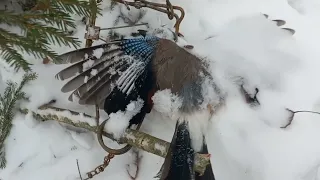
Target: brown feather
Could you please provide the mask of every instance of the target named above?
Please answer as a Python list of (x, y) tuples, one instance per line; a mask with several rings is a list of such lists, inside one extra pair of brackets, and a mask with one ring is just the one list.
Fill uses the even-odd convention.
[(156, 84), (160, 90), (167, 89), (171, 89), (172, 93), (176, 93), (180, 91), (184, 85), (198, 80), (201, 71), (204, 73), (206, 73), (203, 62), (197, 57), (186, 50), (178, 46), (173, 42), (167, 39), (163, 39), (159, 41), (153, 62), (153, 70), (156, 78)]

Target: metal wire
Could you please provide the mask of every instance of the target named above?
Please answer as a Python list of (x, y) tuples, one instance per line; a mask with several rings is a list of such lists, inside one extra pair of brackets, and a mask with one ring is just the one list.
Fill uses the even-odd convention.
[[(176, 20), (176, 22), (174, 26), (175, 30), (175, 33), (179, 36), (184, 36), (179, 32), (180, 26), (180, 25), (185, 15), (183, 8), (180, 8), (182, 7), (172, 5), (170, 1), (168, 0), (166, 0), (166, 4), (163, 4), (151, 2), (144, 0), (134, 0), (134, 2), (130, 2), (122, 0), (113, 0), (113, 1), (124, 4), (127, 8), (129, 11), (130, 9), (129, 5), (139, 9), (143, 7), (149, 8), (166, 14), (171, 21), (174, 17)], [(174, 14), (174, 10), (176, 10), (180, 11), (180, 18), (175, 12)]]

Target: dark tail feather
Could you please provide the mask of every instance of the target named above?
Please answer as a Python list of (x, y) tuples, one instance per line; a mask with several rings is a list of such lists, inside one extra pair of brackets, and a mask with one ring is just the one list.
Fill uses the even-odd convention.
[(194, 151), (191, 146), (191, 141), (187, 123), (185, 122), (181, 123), (177, 122), (175, 130), (167, 156), (165, 159), (162, 169), (162, 173), (160, 179), (161, 180), (194, 180), (195, 176), (193, 165), (194, 163)]
[[(194, 171), (194, 155), (195, 153), (191, 146), (190, 133), (188, 129), (188, 125), (186, 122), (182, 123), (177, 122), (174, 134), (169, 148), (168, 153), (162, 166), (160, 172), (161, 170), (160, 180), (215, 180), (215, 178), (211, 166), (211, 164), (207, 166), (205, 173), (201, 176)], [(201, 153), (208, 154), (207, 146), (204, 144), (203, 149)]]

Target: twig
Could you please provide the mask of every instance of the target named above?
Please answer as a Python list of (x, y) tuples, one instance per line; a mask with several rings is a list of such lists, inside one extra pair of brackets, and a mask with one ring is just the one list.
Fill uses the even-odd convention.
[(98, 103), (95, 104), (96, 118), (95, 116), (96, 121), (96, 125), (99, 125), (100, 116), (99, 105)]
[(81, 180), (83, 180), (81, 174), (79, 166), (78, 159), (76, 159), (77, 166), (79, 175)]
[(290, 112), (291, 113), (292, 113), (290, 117), (289, 118), (288, 122), (285, 126), (279, 127), (284, 129), (291, 125), (295, 114), (298, 113), (311, 113), (320, 115), (320, 112), (310, 111), (304, 111), (302, 110), (298, 111), (294, 111), (288, 108), (285, 109)]
[[(126, 129), (119, 141), (117, 140), (110, 134), (103, 131), (102, 135), (116, 141), (121, 144), (125, 144), (125, 143), (137, 148), (162, 157), (165, 158), (169, 148), (170, 143), (158, 138), (142, 132), (131, 129)], [(40, 110), (36, 112), (32, 112), (33, 116), (37, 119), (43, 121), (53, 120), (69, 125), (73, 126), (77, 128), (80, 128), (97, 133), (98, 128), (94, 125), (91, 125), (87, 122), (79, 122), (79, 120), (74, 118), (80, 117), (80, 113), (60, 108), (48, 106), (42, 106)], [(201, 174), (206, 170), (206, 167), (209, 163), (210, 158), (205, 154), (198, 154), (198, 152), (195, 156), (195, 171)], [(95, 124), (95, 118), (89, 115), (83, 114), (83, 117), (87, 118), (93, 122), (92, 124)], [(67, 112), (73, 115), (72, 119), (68, 117), (62, 116)], [(20, 112), (24, 114), (27, 114), (29, 110), (27, 109), (21, 109)]]
[[(133, 2), (126, 1), (122, 0), (112, 0), (112, 1), (124, 4), (127, 8), (129, 11), (130, 9), (129, 5), (130, 6), (132, 6), (136, 8), (137, 9), (139, 9), (143, 7), (149, 8), (166, 14), (170, 20), (173, 19), (173, 16), (176, 20), (176, 22), (174, 26), (175, 27), (175, 31), (177, 34), (177, 35), (181, 36), (183, 35), (179, 32), (180, 26), (180, 25), (185, 15), (184, 9), (178, 6), (173, 6), (170, 2), (169, 0), (166, 0), (166, 4), (163, 4), (151, 2), (144, 0), (136, 0)], [(180, 18), (175, 12), (174, 14), (174, 10), (176, 10), (180, 11)]]
[(136, 180), (138, 176), (139, 172), (139, 168), (141, 159), (141, 157), (139, 157), (139, 151), (136, 149), (135, 151), (134, 149), (132, 150), (134, 155), (135, 155), (135, 161), (136, 162), (132, 163), (136, 165), (136, 171), (134, 176), (131, 175), (129, 171), (130, 167), (130, 166), (131, 165), (127, 164), (127, 169), (128, 167), (127, 172), (128, 174), (131, 179), (132, 180)]
[(139, 23), (141, 24), (128, 25), (115, 27), (105, 28), (101, 28), (100, 31), (103, 30), (110, 30), (123, 28), (132, 27), (139, 26), (148, 25), (148, 23)]
[[(105, 30), (112, 30), (117, 29), (130, 27), (134, 27), (146, 25), (147, 27), (148, 23), (141, 23), (139, 24), (130, 25), (122, 26), (113, 27), (105, 28), (101, 28), (100, 31)], [(104, 39), (103, 40), (100, 36), (99, 39), (99, 40), (104, 41), (106, 43), (108, 43), (108, 41)]]

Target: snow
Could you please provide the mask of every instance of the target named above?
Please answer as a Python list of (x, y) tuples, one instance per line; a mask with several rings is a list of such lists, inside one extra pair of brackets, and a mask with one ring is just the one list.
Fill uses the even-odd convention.
[(116, 113), (111, 113), (109, 116), (109, 118), (105, 126), (105, 130), (108, 132), (112, 132), (112, 133), (116, 139), (119, 139), (122, 135), (128, 126), (129, 124), (129, 120), (139, 112), (140, 112), (141, 109), (143, 105), (143, 100), (139, 99), (137, 101), (133, 101), (127, 105), (126, 111), (125, 112), (121, 111), (119, 111)]
[(175, 116), (178, 110), (181, 105), (181, 101), (178, 97), (171, 93), (171, 90), (167, 89), (164, 90), (156, 92), (152, 98), (153, 104), (154, 102), (153, 109), (171, 118), (172, 119), (174, 119), (174, 114)]
[(93, 55), (97, 57), (98, 58), (100, 58), (103, 52), (103, 49), (97, 49), (96, 51), (95, 49)]
[(88, 27), (88, 30), (89, 36), (94, 36), (96, 33), (94, 28), (92, 27)]
[(89, 76), (85, 76), (84, 81), (84, 83), (88, 83), (87, 82), (89, 78)]
[(80, 133), (72, 131), (70, 131), (70, 133), (73, 139), (80, 145), (84, 148), (88, 150), (89, 150), (93, 147), (94, 137), (93, 139), (93, 134), (88, 132), (86, 133)]
[[(183, 45), (189, 44), (195, 47), (190, 51), (204, 58), (209, 63), (211, 72), (220, 87), (226, 94), (225, 105), (217, 112), (208, 125), (207, 141), (213, 169), (217, 180), (319, 180), (320, 150), (319, 138), (320, 134), (320, 118), (318, 114), (302, 113), (295, 114), (292, 124), (286, 129), (281, 129), (290, 115), (285, 109), (320, 111), (319, 58), (320, 26), (319, 17), (320, 3), (316, 0), (171, 0), (172, 4), (182, 6), (187, 13), (179, 28), (184, 37), (178, 41)], [(82, 177), (102, 162), (106, 152), (100, 147), (94, 134), (87, 132), (76, 132), (54, 121), (37, 122), (29, 115), (16, 114), (11, 132), (5, 143), (6, 147), (7, 167), (0, 171), (0, 179), (9, 180), (51, 180), (55, 179), (70, 180), (79, 179), (76, 159), (78, 159)], [(27, 107), (33, 110), (52, 99), (58, 100), (54, 106), (94, 115), (94, 106), (81, 106), (67, 100), (69, 93), (64, 94), (59, 91), (65, 82), (54, 79), (55, 74), (69, 65), (43, 64), (38, 60), (24, 54), (33, 64), (32, 69), (39, 74), (38, 78), (25, 88), (25, 92), (30, 96), (30, 102), (21, 104), (22, 107)], [(157, 93), (152, 99), (157, 102), (154, 109), (146, 118), (140, 130), (167, 141), (171, 140), (175, 124), (168, 116), (179, 104), (172, 104), (169, 90)], [(127, 167), (133, 167), (129, 172), (134, 173), (133, 152), (129, 152), (123, 155), (115, 157), (105, 171), (94, 177), (95, 180), (110, 179), (126, 180), (130, 178), (127, 172)], [(146, 152), (139, 151), (141, 159), (137, 180), (151, 180), (156, 175), (164, 159)], [(120, 136), (133, 114), (139, 112), (139, 103), (130, 105), (126, 111), (111, 114), (105, 129)], [(164, 36), (171, 37), (171, 33), (167, 28), (173, 29), (174, 21), (170, 21), (166, 15), (152, 10), (146, 10), (146, 14), (140, 22), (148, 22), (151, 31), (164, 30)], [(129, 14), (125, 6), (115, 7), (115, 11), (109, 11), (109, 1), (103, 1), (101, 5), (104, 11), (102, 16), (98, 17), (96, 25), (102, 27), (112, 27), (120, 11), (125, 15)], [(16, 73), (8, 65), (0, 61), (1, 90), (6, 80), (21, 81), (23, 72)], [(261, 106), (251, 107), (244, 102), (237, 85), (242, 83), (248, 93), (253, 94), (255, 87), (259, 88), (258, 98)], [(293, 37), (262, 16), (261, 13), (268, 14), (270, 19), (281, 19), (287, 21), (283, 27), (295, 29)], [(138, 29), (147, 29), (143, 26), (118, 29), (117, 32), (127, 35)], [(66, 112), (61, 113), (80, 122), (87, 122), (94, 125), (96, 120), (72, 116)], [(79, 23), (75, 36), (83, 40), (86, 25)], [(74, 48), (52, 46), (52, 50), (62, 53), (73, 50)], [(121, 147), (115, 142), (105, 138), (105, 144), (117, 148)], [(131, 7), (132, 18), (138, 16), (139, 11)], [(91, 59), (83, 66), (86, 68), (94, 65)], [(101, 31), (102, 38), (106, 39), (109, 31)], [(121, 18), (117, 26), (126, 25)], [(108, 116), (101, 110), (102, 120)], [(93, 45), (101, 44), (103, 41), (95, 41)], [(13, 32), (20, 33), (18, 29), (11, 28)], [(47, 113), (52, 112), (43, 110), (38, 112)], [(94, 52), (98, 57), (102, 52)]]
[(30, 111), (26, 114), (25, 119), (25, 123), (29, 128), (33, 128), (40, 122), (36, 120), (33, 116), (32, 112)]
[(98, 73), (97, 69), (92, 69), (91, 73), (89, 73), (93, 76), (94, 76)]
[(84, 63), (83, 64), (83, 69), (84, 71), (93, 66), (94, 62), (94, 60), (90, 60), (92, 59), (89, 60)]

